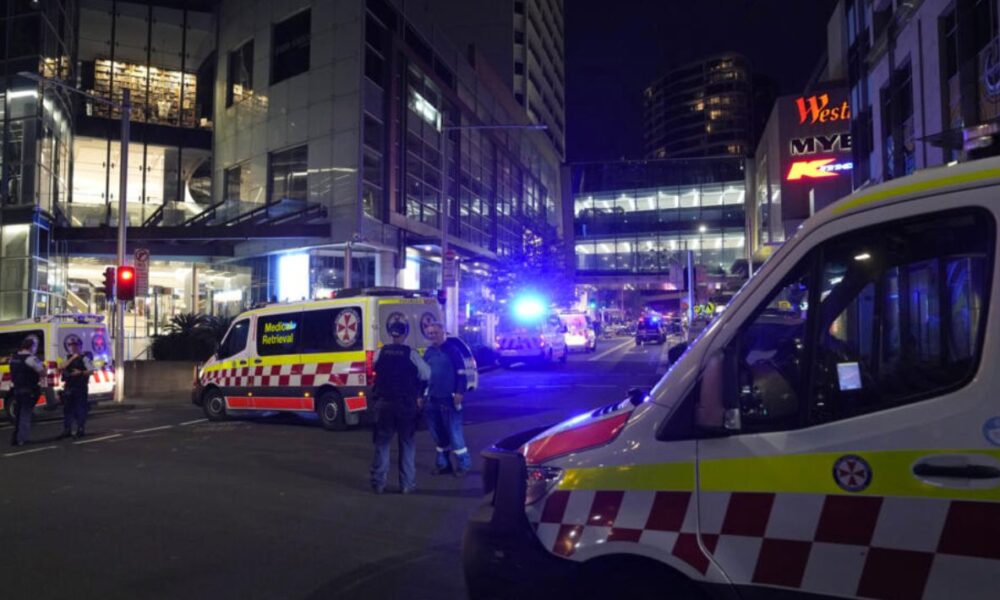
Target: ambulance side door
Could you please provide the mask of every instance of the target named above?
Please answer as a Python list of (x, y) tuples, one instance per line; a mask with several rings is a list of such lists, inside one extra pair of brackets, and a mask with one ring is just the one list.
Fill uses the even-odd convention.
[[(791, 269), (766, 294), (710, 356), (702, 379), (716, 381), (699, 407), (717, 406), (712, 393), (723, 399), (719, 411), (700, 410), (707, 435), (698, 441), (699, 533), (703, 547), (734, 584), (750, 595), (773, 593), (773, 587), (834, 596), (912, 598), (987, 598), (1000, 586), (1000, 404), (992, 388), (996, 344), (987, 345), (1000, 331), (988, 316), (995, 291), (995, 214), (984, 207), (957, 207), (953, 197), (939, 197), (882, 208), (874, 226), (870, 215), (854, 215), (815, 232), (822, 242), (802, 251)], [(959, 196), (976, 200), (974, 191)]]
[(247, 394), (246, 382), (250, 372), (250, 365), (251, 361), (249, 343), (252, 322), (250, 317), (235, 321), (223, 340), (217, 352), (217, 357), (219, 368), (209, 373), (209, 380), (217, 385), (222, 393), (226, 397), (227, 407), (233, 409), (247, 409), (252, 408), (251, 401)]

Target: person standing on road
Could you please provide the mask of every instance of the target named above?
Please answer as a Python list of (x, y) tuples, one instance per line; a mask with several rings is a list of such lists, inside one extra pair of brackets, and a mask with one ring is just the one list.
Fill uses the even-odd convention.
[(60, 367), (64, 384), (64, 388), (62, 396), (63, 404), (64, 426), (60, 439), (67, 438), (73, 435), (72, 427), (75, 420), (76, 426), (75, 438), (82, 438), (85, 434), (85, 427), (88, 410), (88, 388), (89, 380), (94, 371), (93, 365), (89, 357), (81, 353), (82, 343), (80, 339), (75, 337), (69, 337), (66, 344), (70, 354)]
[(36, 356), (39, 342), (36, 336), (30, 334), (21, 343), (19, 351), (11, 356), (9, 364), (12, 382), (12, 392), (10, 396), (15, 403), (16, 418), (11, 442), (12, 446), (22, 446), (27, 443), (31, 426), (33, 410), (41, 392), (41, 383), (45, 370), (43, 363)]
[(398, 460), (400, 491), (405, 495), (415, 490), (415, 454), (414, 437), (418, 407), (417, 400), (430, 374), (430, 369), (417, 351), (404, 343), (409, 328), (405, 322), (397, 321), (389, 324), (387, 328), (393, 342), (379, 349), (374, 365), (375, 377), (374, 389), (375, 403), (374, 407), (375, 425), (373, 434), (375, 449), (371, 472), (371, 484), (373, 492), (380, 494), (384, 492), (389, 466), (389, 446), (394, 434), (398, 437)]
[[(424, 359), (430, 367), (431, 373), (428, 389), (426, 410), (428, 425), (437, 447), (437, 454), (432, 474), (454, 473), (458, 477), (464, 476), (471, 467), (471, 461), (465, 441), (462, 425), (462, 408), (463, 394), (467, 386), (464, 360), (455, 348), (445, 343), (445, 334), (441, 323), (432, 323), (426, 327), (426, 334), (432, 344), (425, 352)], [(455, 453), (457, 465), (453, 469), (450, 459), (450, 451)]]

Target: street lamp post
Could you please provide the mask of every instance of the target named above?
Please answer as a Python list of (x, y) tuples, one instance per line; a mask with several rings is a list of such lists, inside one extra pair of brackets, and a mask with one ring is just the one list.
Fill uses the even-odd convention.
[(440, 128), (441, 138), (441, 157), (440, 162), (441, 184), (441, 204), (443, 208), (439, 213), (439, 218), (441, 238), (442, 284), (445, 289), (446, 297), (444, 310), (445, 314), (445, 326), (447, 331), (454, 335), (458, 335), (458, 296), (459, 290), (457, 265), (455, 266), (456, 274), (453, 286), (444, 286), (444, 280), (445, 266), (449, 252), (448, 241), (449, 235), (448, 231), (450, 212), (447, 199), (448, 178), (447, 173), (447, 132), (457, 130), (507, 130), (511, 129), (536, 130), (544, 130), (548, 127), (543, 124), (496, 124), (492, 125), (445, 125)]
[[(125, 265), (126, 255), (127, 200), (128, 152), (130, 129), (130, 116), (131, 110), (130, 91), (127, 87), (122, 90), (122, 103), (118, 104), (105, 98), (86, 92), (57, 79), (49, 78), (30, 72), (19, 72), (18, 75), (45, 85), (52, 85), (72, 93), (78, 94), (98, 103), (120, 110), (121, 116), (120, 165), (120, 180), (117, 237), (117, 266)], [(114, 332), (114, 357), (115, 385), (114, 400), (119, 403), (123, 403), (125, 382), (124, 371), (125, 354), (124, 345), (124, 325), (125, 301), (116, 300)]]

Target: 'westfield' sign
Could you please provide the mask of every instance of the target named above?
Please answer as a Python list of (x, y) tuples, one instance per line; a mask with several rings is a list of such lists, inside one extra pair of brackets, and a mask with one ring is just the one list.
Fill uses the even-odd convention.
[(850, 106), (846, 100), (839, 106), (829, 107), (829, 95), (824, 93), (807, 97), (801, 97), (796, 99), (799, 116), (799, 123), (804, 124), (808, 123), (812, 124), (842, 121), (849, 121), (851, 117)]

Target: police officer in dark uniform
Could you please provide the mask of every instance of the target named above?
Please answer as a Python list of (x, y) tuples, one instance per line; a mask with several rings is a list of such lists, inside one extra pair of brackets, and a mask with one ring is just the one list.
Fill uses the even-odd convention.
[(411, 493), (415, 487), (415, 455), (414, 436), (417, 414), (417, 400), (430, 374), (430, 369), (417, 351), (404, 343), (409, 327), (404, 321), (395, 321), (386, 326), (393, 342), (379, 349), (374, 365), (375, 381), (373, 393), (375, 397), (374, 412), (375, 416), (374, 439), (375, 451), (371, 469), (371, 485), (374, 492), (379, 495), (384, 492), (389, 466), (389, 446), (394, 434), (398, 437), (398, 458), (400, 491), (404, 494)]
[(40, 382), (45, 371), (44, 366), (36, 355), (39, 343), (37, 337), (29, 335), (22, 341), (19, 351), (11, 356), (9, 364), (12, 382), (12, 390), (11, 397), (15, 403), (16, 415), (14, 429), (11, 442), (13, 446), (21, 446), (27, 443), (31, 425), (33, 410), (41, 392)]
[(90, 377), (94, 370), (92, 363), (87, 355), (82, 353), (82, 342), (78, 337), (72, 336), (67, 339), (66, 344), (70, 354), (61, 366), (62, 379), (64, 383), (64, 387), (62, 396), (64, 419), (64, 429), (59, 438), (66, 438), (73, 435), (72, 427), (75, 420), (76, 426), (75, 438), (82, 438), (85, 434), (85, 427), (88, 410), (88, 386)]

